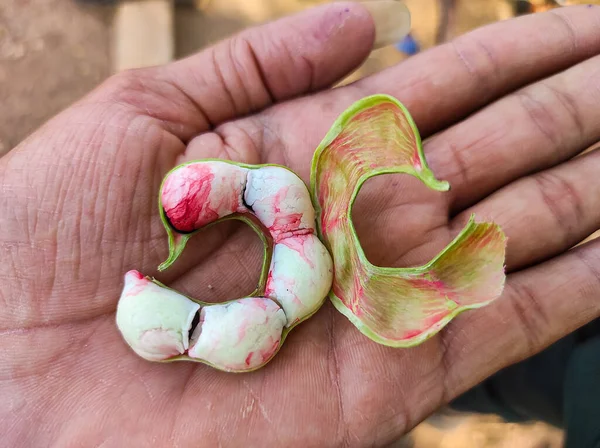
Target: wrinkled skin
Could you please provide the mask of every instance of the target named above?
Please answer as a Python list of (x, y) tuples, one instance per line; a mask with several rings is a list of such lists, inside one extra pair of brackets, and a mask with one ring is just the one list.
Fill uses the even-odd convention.
[[(126, 73), (113, 78), (39, 130), (0, 161), (0, 391), (0, 428), (5, 446), (382, 446), (400, 436), (440, 406), (497, 370), (534, 353), (600, 314), (600, 247), (596, 241), (566, 252), (600, 225), (600, 159), (596, 153), (566, 161), (600, 139), (600, 57), (598, 30), (600, 8), (583, 6), (517, 19), (481, 29), (351, 86), (301, 97), (330, 85), (366, 58), (373, 36), (373, 22), (359, 4), (332, 5), (250, 31), (191, 58), (169, 66)], [(437, 178), (451, 182), (452, 192), (436, 194), (417, 182), (397, 175), (367, 183), (353, 213), (367, 255), (377, 264), (406, 266), (426, 262), (456, 234), (472, 213), (499, 223), (508, 236), (507, 269), (509, 273), (504, 294), (491, 306), (459, 316), (442, 333), (413, 349), (390, 349), (368, 340), (328, 303), (315, 316), (291, 333), (281, 353), (266, 367), (248, 375), (227, 374), (193, 363), (157, 364), (141, 360), (125, 345), (116, 328), (114, 314), (124, 271), (135, 268), (151, 276), (167, 254), (167, 242), (157, 211), (156, 191), (165, 172), (182, 161), (207, 157), (229, 158), (248, 163), (286, 163), (307, 181), (312, 152), (340, 112), (356, 100), (371, 93), (391, 93), (407, 106), (425, 138), (425, 154)], [(255, 288), (262, 248), (249, 229), (228, 222), (194, 238), (181, 259), (157, 279), (182, 292), (212, 301), (242, 296)]]

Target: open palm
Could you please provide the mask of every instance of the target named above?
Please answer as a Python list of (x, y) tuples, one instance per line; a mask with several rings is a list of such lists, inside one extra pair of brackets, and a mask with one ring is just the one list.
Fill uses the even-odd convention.
[[(0, 161), (0, 329), (0, 430), (3, 446), (380, 446), (393, 441), (439, 407), (498, 370), (531, 355), (600, 314), (600, 246), (594, 241), (570, 250), (600, 225), (600, 157), (594, 152), (572, 159), (600, 139), (600, 34), (600, 7), (573, 7), (493, 25), (412, 58), (394, 68), (342, 88), (326, 89), (367, 57), (375, 34), (371, 17), (358, 3), (330, 5), (246, 32), (190, 58), (167, 66), (121, 73), (50, 122)], [(243, 296), (255, 288), (262, 253), (259, 241), (248, 227), (228, 222), (194, 236), (179, 262), (160, 276), (155, 269), (167, 256), (167, 239), (157, 211), (157, 189), (166, 171), (184, 160), (217, 157), (249, 163), (284, 163), (308, 181), (311, 154), (339, 113), (357, 99), (375, 93), (393, 94), (409, 108), (425, 140), (425, 154), (437, 178), (449, 181), (453, 189), (447, 193), (433, 192), (409, 176), (385, 176), (367, 182), (352, 213), (369, 260), (379, 265), (404, 266), (426, 263), (458, 233), (471, 214), (500, 223), (508, 237), (507, 284), (504, 295), (487, 308), (461, 315), (435, 337), (414, 349), (390, 349), (368, 340), (327, 302), (319, 312), (292, 332), (278, 355), (264, 368), (249, 374), (227, 374), (196, 363), (155, 364), (140, 359), (125, 345), (116, 327), (114, 314), (124, 272), (134, 268), (200, 300), (217, 301)]]

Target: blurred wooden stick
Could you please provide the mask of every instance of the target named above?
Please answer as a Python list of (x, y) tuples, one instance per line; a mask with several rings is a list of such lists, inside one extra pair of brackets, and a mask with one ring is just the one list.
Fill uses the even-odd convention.
[(174, 56), (174, 28), (173, 24), (174, 6), (173, 0), (140, 0), (122, 2), (117, 6), (113, 26), (113, 68), (116, 72), (128, 69), (164, 64), (172, 60)]

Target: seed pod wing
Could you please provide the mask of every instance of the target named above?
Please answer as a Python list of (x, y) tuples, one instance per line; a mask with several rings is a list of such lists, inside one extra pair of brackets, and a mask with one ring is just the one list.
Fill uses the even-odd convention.
[(386, 268), (375, 266), (368, 261), (362, 249), (351, 220), (352, 205), (363, 183), (373, 176), (390, 173), (405, 173), (415, 176), (433, 190), (444, 191), (450, 189), (447, 182), (437, 180), (426, 163), (418, 130), (408, 112), (396, 99), (385, 95), (375, 95), (357, 102), (341, 115), (316, 151), (312, 162), (311, 185), (320, 236), (332, 253), (334, 265), (334, 279), (330, 297), (336, 307), (370, 338), (385, 345), (400, 347), (418, 344), (437, 332), (461, 311), (485, 305), (500, 295), (504, 284), (505, 237), (498, 225), (487, 223), (478, 224), (472, 219), (459, 236), (430, 263), (418, 268)]

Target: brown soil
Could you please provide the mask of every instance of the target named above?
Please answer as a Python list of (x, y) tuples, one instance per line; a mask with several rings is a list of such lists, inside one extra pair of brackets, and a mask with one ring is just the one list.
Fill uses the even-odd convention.
[(69, 0), (1, 0), (0, 5), (0, 99), (2, 106), (0, 110), (0, 154), (13, 147), (39, 125), (94, 87), (109, 74), (109, 56), (108, 47), (109, 39), (110, 9), (94, 7), (83, 7)]

